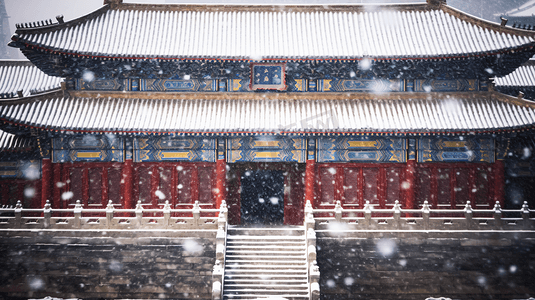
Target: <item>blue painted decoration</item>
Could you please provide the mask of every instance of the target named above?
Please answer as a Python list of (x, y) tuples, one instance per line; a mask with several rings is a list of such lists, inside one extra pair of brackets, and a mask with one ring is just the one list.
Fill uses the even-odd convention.
[(416, 151), (417, 153), (416, 146), (416, 139), (409, 139), (408, 150), (408, 160), (416, 160)]
[(141, 82), (141, 91), (150, 91), (173, 92), (188, 92), (203, 91), (212, 92), (218, 90), (217, 85), (217, 80), (208, 79), (204, 80), (191, 79), (187, 80), (163, 79), (142, 79)]
[(509, 159), (505, 161), (505, 170), (508, 176), (513, 177), (531, 177), (535, 176), (535, 160), (523, 160), (513, 159)]
[(318, 139), (318, 148), (317, 161), (320, 162), (406, 162), (407, 158), (407, 140), (399, 138), (384, 138), (365, 136), (357, 136), (353, 137), (333, 137), (335, 138), (324, 137)]
[(383, 80), (354, 79), (349, 80), (345, 79), (322, 79), (318, 81), (318, 92), (398, 92), (403, 91), (403, 79)]
[(259, 136), (255, 137), (244, 137), (227, 139), (227, 162), (231, 163), (240, 162), (297, 162), (301, 163), (305, 162), (306, 154), (306, 140), (302, 138), (283, 137), (273, 136)]
[(216, 158), (216, 139), (171, 137), (151, 137), (136, 138), (134, 139), (133, 148), (133, 158), (134, 162), (154, 161), (179, 161), (202, 162), (215, 162)]
[(474, 137), (442, 137), (438, 138), (421, 138), (417, 140), (417, 150), (418, 162), (484, 162), (493, 163), (495, 160), (495, 148), (494, 139), (490, 138)]
[(99, 162), (124, 162), (124, 138), (115, 136), (116, 135), (87, 135), (68, 137), (60, 137), (52, 139), (52, 160), (54, 163), (73, 162), (98, 161)]
[(480, 85), (479, 80), (473, 79), (462, 79), (448, 80), (428, 79), (423, 80), (414, 80), (414, 92), (438, 92), (473, 91), (477, 91), (480, 89)]
[(316, 139), (308, 139), (307, 152), (307, 160), (315, 160), (316, 156)]
[(129, 86), (128, 79), (96, 79), (89, 81), (85, 80), (82, 78), (75, 79), (76, 90), (86, 90), (109, 91), (117, 91), (128, 90), (127, 87)]
[(41, 178), (41, 160), (15, 160), (13, 161), (0, 161), (0, 178), (18, 178), (28, 180), (36, 180)]

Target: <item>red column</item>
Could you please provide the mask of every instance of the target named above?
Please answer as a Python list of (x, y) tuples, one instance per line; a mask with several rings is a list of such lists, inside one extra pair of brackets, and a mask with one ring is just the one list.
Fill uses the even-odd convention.
[(133, 195), (133, 163), (132, 159), (126, 159), (122, 170), (122, 176), (124, 187), (124, 207), (127, 209), (134, 209), (135, 207), (135, 203)]
[(104, 207), (106, 207), (109, 199), (108, 196), (108, 188), (109, 190), (108, 183), (109, 185), (108, 176), (108, 167), (102, 167), (101, 170), (101, 174), (102, 178), (101, 183), (101, 202)]
[(39, 208), (41, 208), (45, 206), (46, 200), (50, 200), (50, 189), (52, 176), (51, 171), (52, 173), (52, 164), (50, 159), (48, 158), (43, 158), (42, 161), (42, 166), (41, 187), (41, 203)]
[(193, 204), (194, 202), (199, 200), (199, 184), (198, 169), (198, 165), (196, 165), (190, 170), (192, 171), (191, 176), (191, 196), (192, 200), (191, 203)]
[(62, 181), (62, 165), (59, 163), (54, 163), (52, 167), (53, 167), (53, 181), (52, 186), (53, 192), (52, 201), (52, 207), (55, 208), (67, 208), (65, 204), (65, 207), (62, 206), (61, 195), (62, 191), (64, 190), (63, 187), (66, 183)]
[(401, 207), (409, 209), (415, 208), (415, 186), (416, 164), (415, 160), (407, 160), (407, 163), (405, 173), (405, 182), (402, 183), (402, 187), (405, 192), (405, 203)]
[(498, 160), (495, 162), (494, 173), (494, 180), (495, 178), (494, 187), (494, 203), (489, 203), (492, 208), (494, 204), (498, 200), (503, 209), (504, 205), (504, 194), (505, 180), (505, 176), (504, 172), (505, 172), (503, 160)]
[(218, 159), (216, 162), (216, 208), (219, 209), (222, 202), (222, 201), (226, 199), (226, 164), (225, 159)]
[(309, 159), (307, 160), (306, 161), (305, 182), (305, 204), (308, 199), (310, 201), (313, 207), (316, 207), (315, 202), (314, 196), (315, 180), (315, 160), (313, 159)]

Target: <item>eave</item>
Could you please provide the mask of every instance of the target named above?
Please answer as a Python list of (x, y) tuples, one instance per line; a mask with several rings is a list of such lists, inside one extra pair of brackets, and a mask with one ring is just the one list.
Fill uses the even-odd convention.
[(389, 136), (472, 135), (491, 135), (530, 131), (535, 128), (535, 103), (494, 92), (462, 93), (412, 93), (358, 94), (336, 93), (331, 94), (305, 93), (264, 94), (260, 93), (186, 93), (180, 94), (127, 92), (123, 93), (67, 92), (0, 102), (2, 126), (20, 130), (47, 132), (51, 134), (92, 134), (222, 136), (249, 135), (328, 136), (362, 135)]

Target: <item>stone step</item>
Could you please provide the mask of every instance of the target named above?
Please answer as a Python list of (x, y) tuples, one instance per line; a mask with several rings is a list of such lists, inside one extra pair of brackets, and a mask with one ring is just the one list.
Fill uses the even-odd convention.
[(290, 241), (295, 243), (300, 242), (305, 243), (305, 238), (303, 237), (285, 236), (269, 236), (247, 235), (227, 235), (227, 241), (241, 241), (239, 240), (248, 241), (264, 242), (275, 243), (273, 242), (278, 243), (281, 241)]
[(279, 265), (294, 266), (298, 266), (300, 265), (306, 267), (306, 263), (304, 261), (286, 260), (263, 260), (257, 259), (259, 260), (245, 259), (230, 259), (226, 260), (226, 267), (228, 266), (230, 269), (232, 266), (241, 265), (246, 265), (250, 264), (252, 266), (257, 266), (257, 268), (259, 264), (268, 265)]
[(289, 246), (300, 246), (304, 244), (305, 242), (304, 237), (303, 239), (287, 240), (279, 240), (275, 239), (267, 241), (257, 241), (249, 239), (237, 239), (239, 238), (230, 239), (229, 240), (227, 236), (227, 245), (236, 245), (253, 246), (257, 245), (258, 246), (264, 246), (262, 245), (270, 246), (274, 245)]
[(241, 227), (229, 226), (227, 229), (227, 235), (240, 235), (273, 236), (304, 236), (304, 226), (294, 226), (272, 227)]
[(297, 279), (291, 277), (287, 278), (273, 279), (266, 279), (250, 278), (246, 279), (242, 278), (232, 278), (225, 276), (225, 282), (227, 282), (231, 284), (242, 284), (240, 283), (247, 284), (256, 284), (260, 283), (265, 284), (273, 284), (277, 283), (288, 284), (307, 284), (307, 278)]
[(246, 299), (253, 300), (270, 300), (268, 299), (277, 300), (292, 300), (309, 299), (308, 293), (307, 295), (305, 295), (285, 294), (271, 295), (245, 294), (238, 294), (234, 295), (224, 295), (223, 299), (241, 299), (248, 300)]
[(262, 296), (266, 297), (267, 296), (276, 296), (283, 297), (283, 295), (287, 295), (292, 297), (299, 296), (308, 296), (308, 290), (306, 289), (261, 289), (244, 288), (240, 289), (226, 289), (223, 296), (238, 295), (256, 295), (257, 297)]
[(303, 226), (268, 228), (228, 227), (227, 244), (225, 260), (224, 293), (224, 299), (308, 299), (309, 291), (305, 232)]
[(227, 255), (243, 256), (245, 257), (253, 255), (254, 256), (288, 256), (296, 258), (300, 255), (305, 255), (306, 253), (305, 249), (297, 251), (297, 250), (292, 251), (280, 250), (273, 250), (275, 249), (267, 250), (258, 250), (256, 251), (248, 249), (246, 250), (233, 249), (229, 249), (226, 251)]
[(303, 280), (307, 281), (307, 274), (305, 273), (299, 275), (297, 274), (279, 274), (281, 273), (273, 274), (269, 274), (263, 273), (258, 275), (250, 274), (241, 274), (225, 275), (225, 279), (229, 279), (242, 280), (241, 277), (244, 280), (254, 279), (255, 280), (270, 280), (270, 278), (286, 279), (291, 280)]
[(297, 248), (292, 249), (292, 248), (289, 249), (285, 247), (281, 246), (274, 246), (270, 247), (258, 248), (255, 247), (251, 248), (231, 247), (227, 247), (226, 253), (233, 253), (237, 254), (242, 253), (245, 255), (252, 253), (287, 253), (292, 255), (296, 253), (305, 253), (306, 247), (304, 246)]
[(251, 248), (231, 247), (227, 247), (227, 252), (233, 252), (252, 253), (256, 252), (257, 253), (281, 253), (279, 252), (286, 253), (298, 253), (305, 252), (306, 248), (304, 245), (301, 247), (287, 248), (283, 246), (277, 246), (281, 249), (280, 250), (273, 246), (268, 248), (257, 248), (249, 247)]
[(227, 244), (227, 252), (230, 250), (234, 250), (245, 251), (249, 250), (272, 251), (272, 250), (277, 251), (305, 251), (306, 249), (305, 245), (300, 243), (294, 243), (297, 245), (288, 245), (279, 243), (275, 244), (275, 243), (268, 245), (257, 243), (253, 244), (247, 243), (238, 243), (235, 242)]
[(277, 289), (272, 289), (268, 287), (260, 288), (253, 288), (249, 287), (247, 288), (233, 288), (225, 289), (225, 295), (240, 294), (253, 294), (251, 293), (266, 295), (280, 295), (281, 294), (308, 295), (308, 291), (306, 287), (303, 289), (296, 289), (292, 288), (284, 289), (285, 288)]
[(268, 261), (270, 262), (277, 261), (293, 261), (296, 263), (305, 263), (306, 261), (306, 257), (302, 254), (298, 255), (300, 256), (277, 255), (269, 255), (271, 256), (263, 255), (227, 255), (227, 264), (230, 261), (257, 260)]
[(307, 276), (307, 268), (294, 268), (290, 269), (286, 268), (287, 269), (281, 268), (279, 269), (275, 268), (267, 269), (269, 268), (257, 269), (238, 268), (234, 269), (225, 269), (225, 275), (231, 277), (240, 275), (247, 276), (256, 276), (262, 278), (268, 278), (274, 276), (290, 275), (297, 276)]

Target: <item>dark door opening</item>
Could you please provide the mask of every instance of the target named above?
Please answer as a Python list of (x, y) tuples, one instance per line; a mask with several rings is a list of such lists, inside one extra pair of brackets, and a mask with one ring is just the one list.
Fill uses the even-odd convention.
[(284, 176), (283, 171), (271, 170), (246, 170), (241, 175), (241, 223), (244, 225), (279, 225), (283, 224), (284, 216)]

